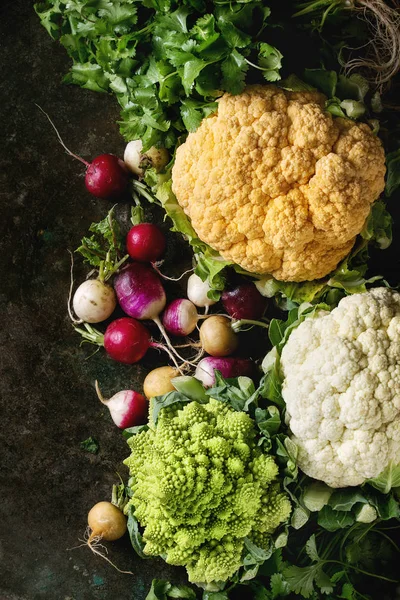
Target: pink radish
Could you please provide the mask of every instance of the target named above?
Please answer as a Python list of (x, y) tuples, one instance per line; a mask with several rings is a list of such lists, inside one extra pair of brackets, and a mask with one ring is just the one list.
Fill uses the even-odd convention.
[(98, 156), (90, 163), (85, 160), (68, 149), (61, 137), (55, 125), (49, 116), (40, 106), (36, 105), (47, 118), (54, 129), (60, 143), (69, 155), (78, 160), (86, 166), (85, 185), (89, 192), (99, 198), (112, 199), (119, 197), (126, 189), (129, 181), (129, 172), (124, 162), (116, 156), (112, 154), (103, 154)]
[(157, 225), (150, 223), (140, 223), (140, 224), (133, 226), (129, 231), (126, 238), (126, 243), (127, 251), (131, 258), (140, 262), (154, 262), (160, 260), (165, 251), (166, 245), (166, 237)]
[(116, 426), (122, 429), (147, 423), (148, 409), (148, 403), (145, 397), (136, 391), (130, 390), (123, 390), (115, 394), (109, 399), (105, 399), (101, 393), (97, 380), (95, 386), (98, 397), (101, 402), (106, 405)]
[(222, 294), (221, 298), (223, 306), (228, 314), (235, 319), (257, 320), (262, 317), (267, 305), (267, 300), (258, 291), (253, 283), (244, 283), (231, 290), (225, 290)]
[(196, 327), (199, 317), (196, 307), (190, 300), (184, 299), (176, 299), (168, 305), (163, 314), (163, 325), (168, 332), (176, 336), (186, 336), (193, 332)]
[(202, 382), (205, 387), (212, 387), (215, 382), (215, 377), (214, 370), (218, 370), (224, 378), (232, 378), (240, 376), (250, 376), (254, 375), (254, 365), (249, 359), (233, 358), (228, 357), (224, 358), (206, 357), (198, 363), (195, 373), (195, 377)]

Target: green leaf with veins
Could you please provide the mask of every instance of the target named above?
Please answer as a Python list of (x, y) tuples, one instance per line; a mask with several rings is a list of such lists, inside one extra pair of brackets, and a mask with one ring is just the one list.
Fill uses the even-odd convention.
[(336, 92), (336, 88), (338, 79), (336, 71), (329, 71), (325, 69), (305, 69), (304, 74), (304, 78), (306, 82), (316, 88), (322, 92), (329, 98), (335, 97)]
[(331, 532), (333, 532), (351, 526), (354, 522), (354, 518), (349, 512), (333, 510), (329, 505), (325, 505), (322, 509), (318, 514), (318, 525)]
[(389, 197), (397, 190), (400, 185), (400, 148), (393, 152), (389, 153), (386, 157), (387, 172), (386, 176), (386, 180), (385, 195)]
[(222, 63), (221, 68), (223, 76), (222, 83), (223, 88), (229, 90), (234, 94), (239, 93), (244, 90), (245, 83), (245, 79), (249, 66), (248, 62), (245, 59), (235, 48)]
[(279, 71), (282, 65), (281, 58), (282, 60), (283, 56), (278, 49), (271, 45), (266, 43), (261, 43), (259, 46), (258, 63), (263, 71), (263, 75), (266, 80), (270, 82), (276, 81), (280, 79), (280, 75)]

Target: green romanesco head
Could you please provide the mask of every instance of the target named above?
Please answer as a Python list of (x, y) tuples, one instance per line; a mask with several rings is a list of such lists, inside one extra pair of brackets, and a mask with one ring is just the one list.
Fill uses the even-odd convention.
[(126, 508), (133, 506), (136, 518), (144, 529), (145, 554), (163, 555), (169, 564), (186, 566), (190, 582), (207, 583), (228, 580), (241, 566), (245, 537), (261, 541), (265, 548), (274, 529), (289, 517), (291, 509), (288, 497), (280, 491), (277, 481), (278, 469), (272, 457), (264, 453), (257, 444), (255, 424), (246, 413), (235, 411), (220, 401), (212, 399), (206, 404), (190, 402), (182, 408), (176, 404), (161, 410), (157, 425), (130, 438), (131, 455), (125, 462), (131, 471), (133, 496)]

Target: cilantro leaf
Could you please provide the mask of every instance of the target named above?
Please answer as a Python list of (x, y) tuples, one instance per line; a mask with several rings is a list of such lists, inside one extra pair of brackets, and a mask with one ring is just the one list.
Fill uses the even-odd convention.
[(249, 66), (248, 62), (245, 59), (235, 48), (222, 63), (221, 68), (223, 76), (222, 85), (225, 90), (233, 94), (239, 93), (244, 90), (245, 83), (245, 79)]

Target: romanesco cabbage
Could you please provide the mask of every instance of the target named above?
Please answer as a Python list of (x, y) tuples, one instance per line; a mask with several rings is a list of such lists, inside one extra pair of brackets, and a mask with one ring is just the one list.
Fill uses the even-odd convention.
[(290, 514), (291, 506), (287, 496), (281, 492), (277, 482), (278, 468), (272, 456), (267, 455), (258, 447), (254, 422), (246, 413), (236, 411), (219, 401), (212, 399), (206, 404), (191, 402), (182, 408), (175, 404), (162, 410), (156, 426), (128, 439), (132, 454), (125, 462), (130, 470), (133, 496), (126, 508), (133, 507), (135, 516), (143, 528), (144, 552), (149, 555), (162, 555), (168, 564), (186, 566), (190, 582), (207, 583), (227, 580), (241, 567), (244, 548), (244, 538), (248, 537), (257, 545), (268, 545), (270, 535)]

